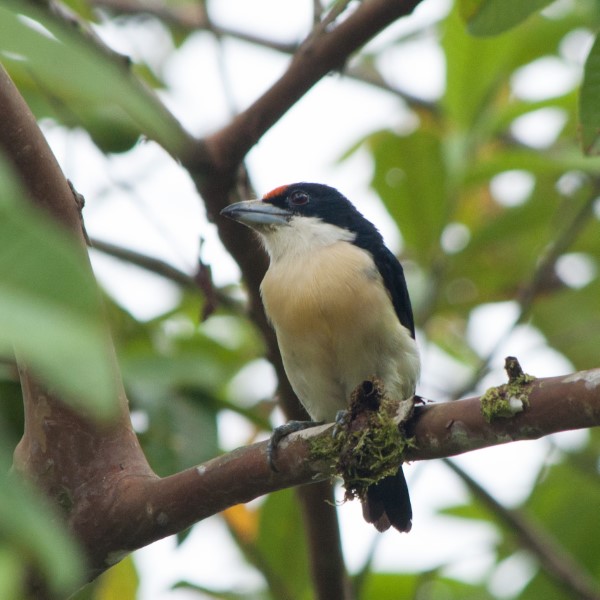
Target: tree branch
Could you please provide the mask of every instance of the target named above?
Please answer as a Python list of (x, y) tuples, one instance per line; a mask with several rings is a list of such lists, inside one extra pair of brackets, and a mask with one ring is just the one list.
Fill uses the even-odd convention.
[[(132, 550), (186, 528), (198, 521), (241, 502), (247, 502), (261, 495), (287, 487), (323, 481), (331, 476), (332, 466), (327, 460), (311, 458), (311, 447), (317, 437), (330, 437), (333, 424), (319, 426), (290, 435), (279, 446), (276, 459), (278, 472), (271, 471), (267, 457), (267, 441), (240, 448), (196, 467), (165, 478), (122, 478), (109, 503), (119, 500), (119, 511), (108, 511), (115, 521), (111, 523), (112, 539), (116, 530), (121, 549)], [(405, 460), (410, 461), (442, 458), (486, 447), (522, 440), (536, 439), (556, 432), (600, 425), (600, 368), (564, 376), (534, 380), (528, 392), (529, 407), (510, 418), (500, 418), (488, 424), (481, 411), (480, 397), (416, 407), (413, 419), (406, 425), (407, 435), (414, 437), (414, 446), (406, 450)]]
[(268, 356), (275, 366), (281, 384), (280, 397), (288, 418), (306, 418), (289, 385), (281, 361), (274, 333), (263, 312), (258, 290), (267, 265), (266, 257), (249, 231), (243, 230), (224, 219), (215, 219), (219, 212), (235, 195), (236, 171), (245, 155), (264, 133), (317, 82), (330, 71), (342, 67), (350, 55), (383, 29), (397, 19), (410, 13), (421, 0), (407, 0), (390, 3), (386, 0), (367, 0), (342, 22), (330, 30), (309, 37), (301, 46), (283, 76), (253, 104), (234, 118), (227, 126), (199, 143), (196, 153), (192, 152), (181, 158), (194, 180), (204, 200), (209, 218), (217, 223), (221, 240), (240, 267), (249, 291), (251, 316), (267, 341)]
[(210, 290), (207, 291), (206, 286), (202, 280), (200, 271), (195, 275), (190, 275), (161, 259), (144, 254), (131, 249), (94, 238), (91, 238), (91, 248), (107, 255), (136, 266), (149, 272), (160, 276), (187, 290), (204, 293), (209, 302), (215, 302), (237, 312), (241, 313), (244, 307), (242, 302), (238, 301), (220, 289), (211, 285)]
[[(97, 7), (107, 9), (116, 15), (127, 15), (138, 16), (142, 14), (152, 15), (177, 28), (187, 31), (193, 31), (202, 30), (212, 32), (215, 36), (231, 38), (257, 46), (277, 51), (283, 54), (293, 55), (299, 50), (299, 43), (288, 43), (276, 41), (239, 30), (217, 25), (209, 17), (202, 4), (181, 7), (175, 6), (168, 6), (161, 2), (141, 2), (137, 0), (92, 0), (92, 4)], [(392, 94), (405, 101), (409, 106), (437, 114), (436, 105), (395, 86), (390, 84), (374, 69), (359, 64), (345, 66), (343, 72), (344, 76), (354, 80), (380, 89)], [(317, 19), (314, 25), (318, 25)]]
[(312, 578), (315, 589), (315, 597), (319, 600), (329, 600), (333, 598), (350, 600), (354, 596), (341, 551), (341, 543), (338, 519), (333, 491), (333, 487), (329, 481), (323, 481), (313, 485), (301, 486), (297, 491), (299, 495), (304, 514), (309, 551), (309, 558)]
[[(66, 499), (65, 516), (71, 528), (84, 543), (93, 574), (103, 571), (130, 551), (181, 530), (225, 508), (281, 488), (326, 480), (331, 474), (330, 464), (311, 462), (309, 437), (331, 435), (327, 428), (299, 434), (283, 442), (277, 457), (278, 473), (271, 472), (266, 459), (266, 442), (243, 448), (189, 470), (161, 479), (153, 474), (142, 455), (127, 418), (125, 397), (121, 398), (123, 412), (118, 423), (105, 429), (86, 421), (40, 387), (23, 368), (22, 372), (25, 397), (27, 429), (15, 457), (16, 465), (39, 483), (44, 491), (58, 502)], [(391, 3), (386, 0), (365, 0), (347, 19), (329, 31), (311, 37), (301, 47), (284, 76), (256, 102), (222, 130), (197, 144), (194, 151), (183, 158), (205, 200), (209, 214), (214, 216), (229, 200), (237, 169), (248, 150), (309, 89), (327, 73), (342, 66), (350, 54), (395, 19), (412, 11), (418, 0)], [(437, 458), (519, 439), (532, 439), (561, 430), (600, 425), (599, 369), (565, 377), (540, 380), (531, 385), (530, 407), (521, 414), (489, 424), (482, 418), (478, 398), (446, 404), (419, 407), (407, 430), (418, 445), (406, 453), (407, 461)], [(70, 190), (61, 188), (64, 178), (24, 107), (11, 104), (14, 95), (0, 79), (0, 104), (3, 123), (13, 124), (13, 108), (19, 116), (15, 125), (0, 133), (22, 176), (32, 190), (32, 196), (77, 235), (81, 235), (79, 220)], [(253, 255), (247, 250), (253, 247), (249, 236), (225, 223), (220, 223), (221, 237), (240, 265), (254, 301), (254, 316), (266, 338), (281, 381), (280, 390), (288, 415), (301, 413), (284, 374), (273, 333), (264, 318), (256, 293), (266, 265), (263, 254)], [(42, 431), (49, 448), (42, 453), (33, 446), (34, 436)], [(67, 454), (49, 473), (47, 466), (58, 450)], [(314, 494), (303, 494), (306, 511), (313, 516)], [(331, 538), (337, 553), (335, 560), (339, 562), (339, 541)], [(30, 154), (32, 139), (37, 153)], [(343, 566), (336, 565), (337, 573), (343, 573)], [(326, 586), (320, 584), (322, 598)], [(335, 523), (329, 515), (327, 524)]]
[[(14, 453), (14, 469), (35, 482), (42, 491), (64, 511), (67, 520), (76, 515), (80, 518), (79, 526), (72, 530), (91, 556), (99, 530), (103, 527), (95, 513), (95, 499), (102, 497), (125, 476), (155, 477), (146, 461), (130, 423), (127, 402), (121, 383), (117, 381), (119, 413), (111, 423), (100, 424), (74, 411), (38, 382), (25, 364), (18, 364), (23, 393), (25, 424), (24, 434)], [(34, 117), (4, 69), (0, 66), (0, 148), (9, 160), (20, 177), (32, 203), (37, 206), (64, 229), (65, 233), (78, 241), (81, 253), (87, 258), (86, 240), (82, 230), (78, 205), (72, 191), (36, 122)], [(38, 589), (36, 597), (41, 597), (45, 592)], [(90, 560), (92, 571), (99, 570)]]
[[(181, 157), (204, 200), (209, 219), (214, 221), (220, 210), (235, 197), (236, 173), (245, 155), (272, 125), (326, 74), (333, 70), (342, 68), (350, 55), (383, 29), (397, 19), (411, 12), (421, 0), (407, 0), (391, 2), (387, 0), (365, 0), (344, 21), (328, 30), (319, 30), (319, 34), (310, 36), (299, 48), (283, 76), (253, 104), (234, 118), (227, 126), (199, 143), (196, 154), (192, 153)], [(274, 366), (279, 380), (279, 399), (286, 416), (292, 419), (306, 419), (306, 414), (294, 394), (285, 373), (274, 333), (265, 316), (259, 294), (259, 287), (267, 265), (266, 257), (250, 233), (223, 219), (218, 222), (219, 235), (224, 245), (239, 265), (248, 288), (250, 303), (250, 316), (261, 331), (266, 343), (268, 357)], [(317, 518), (323, 506), (313, 495), (300, 493), (308, 531), (314, 531), (318, 526)], [(313, 566), (328, 561), (343, 566), (341, 545), (329, 545), (329, 551), (335, 552), (335, 556), (324, 556), (323, 546), (313, 544), (310, 549), (318, 553), (311, 557)], [(313, 567), (314, 582), (318, 598), (327, 598), (330, 588)], [(342, 567), (337, 570), (338, 590), (345, 588), (345, 575)]]
[(406, 450), (406, 460), (423, 460), (446, 457), (490, 446), (521, 440), (531, 440), (562, 431), (600, 426), (600, 368), (558, 377), (537, 379), (532, 383), (528, 397), (529, 406), (511, 418), (498, 418), (488, 424), (480, 411), (480, 397), (418, 407), (415, 419), (408, 424), (407, 434), (416, 437), (417, 448)]
[[(349, 56), (398, 18), (410, 14), (421, 0), (408, 0), (392, 2), (385, 0), (368, 0), (359, 4), (353, 13), (331, 30), (319, 30), (319, 34), (310, 36), (299, 48), (283, 76), (253, 104), (235, 118), (225, 127), (204, 141), (215, 165), (222, 172), (233, 173), (243, 158), (262, 136), (271, 127), (316, 83), (331, 71), (342, 69)], [(184, 157), (184, 161), (193, 173), (204, 173), (207, 165), (195, 164)]]
[(541, 256), (537, 258), (531, 274), (527, 276), (520, 288), (516, 299), (519, 307), (519, 314), (512, 324), (496, 342), (492, 348), (480, 359), (479, 364), (467, 383), (453, 393), (456, 399), (471, 391), (489, 370), (492, 359), (507, 340), (518, 324), (524, 323), (531, 314), (535, 299), (542, 293), (548, 290), (548, 281), (553, 282), (553, 289), (561, 289), (561, 282), (554, 273), (557, 261), (577, 239), (579, 235), (594, 217), (594, 208), (600, 188), (600, 178), (594, 177), (591, 182), (591, 187), (589, 195), (577, 209), (572, 217), (547, 246)]

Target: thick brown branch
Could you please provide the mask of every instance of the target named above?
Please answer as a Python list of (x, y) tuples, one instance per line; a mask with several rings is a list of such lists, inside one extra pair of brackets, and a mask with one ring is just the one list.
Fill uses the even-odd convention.
[(16, 172), (20, 177), (32, 201), (81, 241), (82, 253), (85, 253), (85, 241), (76, 202), (69, 185), (27, 105), (2, 66), (0, 65), (0, 145), (4, 155), (12, 164)]
[[(240, 502), (246, 502), (263, 494), (286, 487), (322, 481), (331, 475), (331, 465), (322, 460), (316, 462), (310, 458), (310, 448), (315, 437), (331, 435), (331, 425), (325, 425), (291, 435), (282, 442), (277, 454), (278, 473), (270, 470), (266, 454), (267, 441), (245, 447), (178, 474), (162, 479), (147, 479), (141, 488), (137, 479), (123, 480), (117, 498), (132, 501), (131, 509), (121, 511), (119, 515), (122, 547), (131, 550), (188, 527), (197, 521)], [(482, 415), (479, 397), (418, 407), (408, 427), (408, 435), (414, 437), (415, 446), (406, 451), (405, 458), (411, 461), (446, 457), (511, 441), (536, 439), (559, 431), (600, 426), (600, 368), (564, 376), (537, 380), (530, 384), (529, 405), (523, 412), (488, 423)]]
[[(14, 456), (15, 469), (35, 482), (48, 498), (62, 508), (67, 519), (78, 524), (72, 530), (88, 552), (92, 569), (97, 569), (94, 560), (95, 542), (105, 527), (110, 532), (109, 520), (99, 519), (95, 508), (113, 488), (116, 482), (127, 476), (155, 477), (147, 463), (131, 427), (125, 395), (119, 382), (119, 413), (111, 423), (99, 424), (74, 411), (38, 382), (27, 366), (20, 363), (19, 372), (23, 391), (25, 430)], [(73, 193), (32, 114), (5, 71), (0, 67), (0, 147), (10, 160), (22, 181), (31, 201), (64, 228), (65, 233), (78, 241), (81, 253), (87, 257), (86, 243), (82, 230), (78, 206)], [(54, 352), (50, 345), (46, 351)]]

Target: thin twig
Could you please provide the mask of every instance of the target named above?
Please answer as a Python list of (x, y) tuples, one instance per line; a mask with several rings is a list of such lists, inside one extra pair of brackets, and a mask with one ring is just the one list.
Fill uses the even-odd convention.
[[(117, 14), (128, 15), (150, 14), (186, 31), (207, 30), (220, 37), (227, 37), (293, 56), (299, 48), (300, 44), (294, 42), (286, 43), (251, 34), (237, 29), (218, 25), (211, 21), (207, 14), (200, 10), (190, 10), (187, 6), (182, 8), (165, 6), (162, 2), (142, 3), (138, 0), (91, 0), (94, 6), (110, 10)], [(358, 64), (345, 65), (343, 73), (345, 77), (377, 88), (392, 94), (404, 100), (410, 107), (434, 113), (438, 110), (435, 103), (430, 102), (386, 81), (375, 69)], [(335, 20), (338, 15), (331, 12), (327, 15), (332, 15), (328, 22)], [(322, 25), (319, 14), (318, 24)]]
[(189, 275), (166, 262), (160, 259), (114, 244), (95, 238), (91, 238), (91, 245), (92, 248), (110, 256), (129, 263), (161, 276), (186, 289), (198, 291), (199, 287), (193, 276)]
[[(333, 505), (325, 502), (333, 499), (332, 486), (326, 481), (310, 486), (301, 487), (297, 493), (302, 509), (303, 520), (307, 534), (308, 552), (315, 598), (319, 600), (328, 600), (332, 598), (351, 600), (352, 596), (349, 578), (346, 571), (340, 537), (337, 513)], [(229, 82), (222, 46), (223, 35), (217, 32), (207, 15), (207, 22), (218, 43), (218, 65), (227, 102), (231, 116), (236, 115), (237, 111), (231, 86)], [(254, 192), (245, 163), (242, 162), (238, 174), (237, 196), (248, 198)], [(284, 594), (278, 595), (282, 597), (288, 597)]]
[(543, 291), (549, 276), (553, 271), (557, 261), (560, 257), (576, 240), (578, 236), (594, 216), (593, 210), (600, 187), (600, 178), (595, 178), (589, 196), (560, 233), (548, 245), (534, 269), (533, 274), (528, 277), (528, 283), (522, 287), (516, 300), (519, 307), (519, 313), (511, 325), (496, 341), (494, 345), (480, 361), (477, 368), (468, 382), (453, 394), (453, 398), (458, 398), (471, 391), (489, 370), (492, 361), (518, 325), (524, 322), (530, 314), (534, 303), (539, 293)]
[(545, 282), (553, 271), (557, 261), (560, 257), (577, 239), (580, 234), (594, 216), (594, 206), (600, 190), (600, 178), (594, 178), (592, 182), (592, 188), (588, 197), (557, 237), (552, 240), (545, 250), (528, 285), (522, 289), (517, 299), (520, 306), (520, 313), (518, 322), (525, 320), (531, 311), (533, 304), (538, 292), (543, 288)]
[(454, 462), (448, 459), (444, 459), (444, 463), (464, 482), (474, 496), (491, 510), (505, 525), (508, 531), (516, 536), (522, 545), (532, 552), (546, 573), (574, 597), (584, 600), (600, 600), (599, 585), (582, 566), (549, 532), (519, 510), (508, 509), (500, 503), (496, 499)]
[[(128, 263), (132, 264), (169, 280), (185, 289), (198, 292), (203, 290), (196, 276), (192, 276), (162, 260), (130, 249), (95, 238), (91, 238), (91, 247), (98, 251)], [(215, 293), (220, 304), (230, 309), (241, 312), (245, 309), (242, 304), (223, 292), (223, 291), (215, 287)]]

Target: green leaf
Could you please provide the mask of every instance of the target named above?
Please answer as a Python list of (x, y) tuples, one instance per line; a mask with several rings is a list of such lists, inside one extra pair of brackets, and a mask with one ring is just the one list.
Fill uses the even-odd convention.
[(0, 543), (0, 597), (5, 598), (20, 598), (22, 590), (22, 584), (26, 576), (26, 567), (19, 558), (17, 551), (4, 543)]
[[(600, 503), (600, 484), (597, 467), (597, 448), (594, 452), (594, 459), (587, 462), (579, 460), (580, 455), (589, 453), (589, 448), (584, 448), (581, 453), (565, 455), (563, 461), (547, 468), (545, 475), (537, 484), (526, 504), (527, 511), (560, 543), (573, 559), (597, 581), (600, 581), (600, 530), (597, 516)], [(540, 571), (529, 584), (520, 597), (527, 600), (542, 598), (570, 599), (572, 594), (562, 594), (562, 589), (554, 580), (550, 580), (544, 572)]]
[(206, 597), (216, 600), (272, 600), (273, 596), (264, 591), (247, 591), (238, 593), (234, 592), (216, 590), (186, 581), (179, 581), (171, 589), (178, 590), (176, 589), (186, 590), (192, 592), (197, 592), (199, 600)]
[(117, 410), (117, 388), (118, 376), (111, 350), (109, 335), (102, 315), (97, 287), (87, 259), (79, 246), (67, 234), (46, 217), (39, 214), (27, 204), (5, 164), (0, 165), (0, 353), (10, 355), (15, 349), (20, 359), (66, 400), (100, 417), (108, 417)]
[(590, 284), (581, 289), (565, 289), (557, 293), (540, 298), (533, 306), (532, 324), (539, 328), (546, 338), (549, 344), (567, 357), (574, 365), (577, 370), (598, 367), (598, 356), (600, 356), (600, 314), (598, 310), (600, 294), (600, 278), (596, 277)]
[(480, 502), (476, 500), (471, 499), (469, 503), (451, 506), (438, 510), (438, 514), (474, 521), (479, 521), (493, 524), (497, 522), (495, 516), (491, 510)]
[(510, 170), (526, 170), (537, 176), (551, 177), (556, 178), (568, 171), (580, 171), (594, 174), (600, 167), (600, 159), (582, 156), (580, 151), (575, 148), (558, 149), (543, 153), (536, 149), (514, 148), (508, 147), (471, 165), (464, 175), (464, 183), (470, 184), (477, 183), (485, 183), (495, 175)]
[(400, 598), (414, 598), (416, 590), (418, 587), (418, 577), (414, 575), (385, 573), (376, 573), (372, 572), (366, 578), (363, 587), (361, 588), (359, 598), (363, 600), (375, 599), (380, 600), (396, 600)]
[(83, 125), (106, 151), (121, 151), (129, 148), (142, 135), (155, 140), (173, 154), (179, 154), (189, 138), (184, 130), (153, 93), (136, 79), (125, 62), (116, 59), (92, 44), (75, 30), (31, 3), (7, 0), (0, 6), (0, 56), (21, 91), (34, 91), (39, 100), (32, 107), (70, 126)]
[(372, 181), (372, 186), (381, 198), (386, 208), (399, 227), (405, 243), (407, 252), (416, 259), (425, 262), (435, 254), (447, 215), (446, 190), (446, 170), (438, 137), (432, 132), (421, 129), (411, 134), (404, 136), (387, 131), (381, 131), (372, 135), (366, 141), (375, 159), (375, 170)]
[(92, 600), (136, 600), (139, 583), (139, 579), (134, 562), (130, 554), (129, 555), (102, 575), (95, 590)]
[(476, 585), (445, 577), (438, 576), (434, 579), (427, 581), (427, 577), (420, 585), (414, 597), (425, 597), (429, 600), (497, 600), (497, 597), (491, 595), (484, 585)]
[(135, 408), (144, 410), (149, 418), (149, 429), (139, 436), (145, 453), (150, 463), (157, 474), (165, 476), (200, 463), (218, 454), (218, 438), (216, 413), (211, 406), (214, 402), (202, 402), (198, 391), (194, 402), (184, 395), (166, 391), (155, 395), (147, 393), (138, 398), (133, 394)]
[[(560, 110), (567, 119), (561, 135), (569, 135), (568, 141), (571, 142), (573, 138), (573, 133), (570, 129), (571, 122), (574, 122), (574, 117), (579, 96), (577, 90), (573, 90), (562, 96), (554, 97), (532, 102), (521, 100), (511, 97), (509, 102), (497, 106), (495, 111), (490, 113), (490, 117), (487, 123), (486, 134), (490, 136), (506, 136), (510, 135), (510, 128), (519, 117), (533, 114), (538, 110), (551, 108)], [(544, 157), (553, 158), (545, 152)], [(510, 146), (505, 149), (510, 150)], [(539, 150), (535, 150), (539, 155)]]
[(372, 573), (366, 580), (364, 589), (360, 592), (360, 600), (367, 600), (373, 599), (382, 600), (396, 600), (400, 598), (427, 598), (427, 600), (493, 600), (492, 596), (483, 585), (474, 585), (446, 577), (442, 577), (436, 572), (427, 572), (421, 575), (382, 573)]
[[(517, 69), (547, 54), (555, 54), (562, 40), (573, 29), (593, 19), (592, 15), (569, 15), (562, 19), (546, 19), (536, 16), (519, 27), (490, 39), (476, 38), (468, 34), (457, 10), (453, 10), (443, 23), (442, 45), (446, 56), (447, 87), (443, 102), (449, 123), (460, 128), (454, 135), (471, 137), (478, 132), (479, 123), (495, 116), (499, 103), (506, 102), (510, 75)], [(464, 156), (466, 165), (471, 161), (472, 156), (468, 154)]]
[(537, 257), (556, 233), (555, 215), (560, 198), (554, 189), (552, 180), (538, 180), (531, 197), (521, 205), (509, 208), (503, 207), (490, 198), (487, 189), (480, 193), (464, 194), (456, 215), (457, 221), (466, 225), (471, 233), (471, 239), (464, 249), (448, 258), (447, 267), (443, 275), (440, 298), (440, 308), (444, 308), (446, 302), (454, 310), (467, 311), (475, 304), (515, 299), (519, 282), (524, 281), (533, 273)]
[(289, 600), (303, 599), (310, 588), (309, 568), (307, 558), (307, 547), (300, 507), (294, 490), (287, 489), (269, 495), (260, 511), (259, 533), (256, 546), (259, 554), (264, 560), (263, 573), (267, 580), (274, 597)]
[(584, 78), (581, 88), (579, 104), (581, 140), (584, 152), (589, 155), (596, 155), (600, 154), (600, 42), (600, 36), (597, 36), (588, 56), (584, 68)]
[[(23, 582), (21, 578), (30, 566), (30, 559), (39, 568), (50, 588), (60, 597), (67, 595), (83, 583), (83, 554), (61, 525), (62, 521), (27, 483), (0, 468), (0, 541), (0, 590), (20, 588)], [(0, 449), (0, 461), (3, 466), (10, 460), (8, 452), (3, 445)], [(15, 594), (2, 595), (3, 598), (17, 598), (22, 596)], [(7, 565), (11, 565), (13, 580), (7, 574)]]
[(545, 598), (556, 600), (573, 600), (574, 596), (570, 591), (567, 591), (565, 587), (557, 585), (557, 582), (542, 570), (540, 568), (535, 576), (531, 579), (517, 598), (520, 600), (539, 600)]
[(552, 0), (462, 0), (459, 4), (462, 16), (467, 20), (470, 33), (477, 36), (486, 36), (499, 34), (513, 27), (534, 13), (552, 2)]

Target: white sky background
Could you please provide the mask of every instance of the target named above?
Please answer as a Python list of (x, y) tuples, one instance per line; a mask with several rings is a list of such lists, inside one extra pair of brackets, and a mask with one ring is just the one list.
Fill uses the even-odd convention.
[[(47, 124), (44, 129), (68, 177), (86, 198), (85, 220), (90, 235), (163, 258), (190, 273), (194, 269), (200, 236), (205, 239), (202, 258), (212, 265), (216, 284), (238, 280), (239, 270), (222, 248), (186, 173), (153, 143), (140, 143), (133, 151), (107, 159), (98, 153), (84, 135)], [(364, 135), (380, 128), (406, 127), (407, 115), (399, 99), (334, 74), (321, 82), (264, 137), (247, 158), (252, 178), (259, 194), (291, 181), (319, 181), (339, 188), (379, 227), (392, 250), (400, 249), (400, 236), (369, 187), (371, 159), (362, 151), (340, 164), (339, 156)], [(156, 24), (126, 28), (102, 27), (101, 34), (115, 49), (156, 66), (163, 73), (170, 88), (162, 97), (176, 115), (195, 135), (207, 134), (228, 121), (230, 99), (223, 88), (220, 62), (225, 65), (234, 106), (241, 110), (259, 96), (284, 70), (290, 58), (232, 40), (224, 40), (221, 57), (214, 39), (208, 34), (194, 35), (172, 56), (169, 38)], [(350, 569), (359, 567), (377, 534), (381, 537), (374, 564), (384, 570), (422, 570), (445, 564), (451, 574), (475, 581), (486, 573), (493, 561), (489, 548), (494, 534), (490, 528), (435, 515), (437, 509), (460, 502), (466, 494), (454, 476), (438, 461), (408, 466), (407, 473), (414, 510), (413, 531), (408, 535), (378, 534), (362, 520), (358, 502), (340, 506), (343, 542)], [(187, 541), (177, 550), (173, 540), (165, 540), (135, 553), (142, 577), (141, 600), (181, 600), (200, 596), (182, 591), (168, 591), (169, 586), (180, 579), (229, 589), (234, 581), (243, 589), (259, 581), (255, 572), (244, 563), (217, 516), (197, 525)], [(502, 502), (515, 503), (527, 496), (541, 460), (545, 460), (551, 443), (547, 440), (522, 442), (471, 453), (455, 459)], [(310, 26), (312, 1), (220, 0), (209, 4), (214, 22), (284, 42), (303, 39)], [(162, 279), (96, 253), (93, 265), (106, 288), (139, 318), (149, 318), (171, 307), (177, 299), (177, 289)], [(382, 63), (385, 73), (406, 90), (432, 100), (443, 92), (444, 60), (433, 39), (420, 39), (390, 53)], [(502, 344), (494, 361), (495, 370), (483, 383), (483, 387), (503, 381), (502, 360), (507, 353), (521, 357), (524, 369), (540, 377), (568, 372), (572, 368), (564, 358), (547, 348), (541, 335), (522, 326)], [(515, 307), (509, 303), (478, 308), (471, 319), (468, 338), (484, 355), (513, 323)], [(468, 375), (446, 357), (420, 340), (424, 366), (422, 393), (427, 396), (427, 380), (457, 384)], [(374, 42), (374, 46), (444, 15), (449, 6), (448, 0), (426, 0), (412, 16), (396, 24)], [(499, 597), (508, 597), (526, 582), (530, 569), (525, 561), (504, 564), (492, 587)], [(579, 76), (577, 65), (544, 63), (543, 69), (553, 68), (553, 76), (542, 79), (555, 85), (545, 94), (551, 96), (574, 84)], [(225, 446), (232, 448), (244, 443), (247, 432), (240, 417), (226, 416), (219, 422)], [(525, 123), (519, 134), (540, 145), (549, 144), (548, 129), (558, 132), (556, 114), (538, 123)], [(528, 182), (518, 174), (496, 183), (498, 201), (517, 202)], [(252, 379), (259, 396), (274, 386), (271, 372), (263, 366)], [(532, 72), (515, 81), (515, 89), (524, 95), (541, 91)], [(578, 432), (552, 437), (555, 444), (580, 444), (586, 435)], [(588, 39), (584, 36), (571, 52), (581, 57)], [(439, 399), (439, 391), (428, 394)]]

